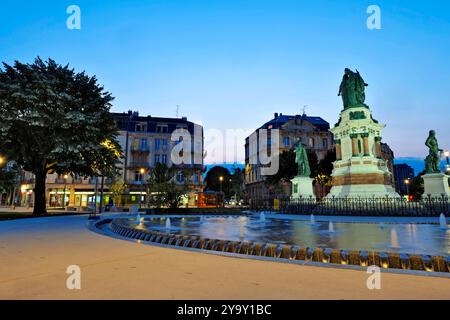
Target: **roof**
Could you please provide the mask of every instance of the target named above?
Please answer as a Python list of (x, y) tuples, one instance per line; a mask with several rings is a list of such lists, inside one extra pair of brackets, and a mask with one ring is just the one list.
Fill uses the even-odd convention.
[(272, 129), (276, 129), (280, 127), (286, 123), (291, 120), (300, 119), (308, 122), (312, 124), (318, 128), (318, 129), (323, 131), (327, 131), (331, 128), (330, 127), (329, 123), (322, 118), (317, 116), (307, 116), (306, 114), (300, 115), (285, 115), (279, 114), (281, 115), (276, 115), (273, 119), (264, 124), (260, 129), (268, 129), (269, 126), (272, 126)]
[(185, 125), (189, 132), (193, 135), (195, 123), (188, 121), (186, 117), (180, 118), (153, 117), (151, 116), (140, 116), (139, 113), (128, 111), (130, 112), (118, 113), (112, 113), (113, 116), (119, 128), (119, 129), (127, 131), (134, 132), (135, 128), (134, 124), (139, 123), (147, 123), (147, 132), (156, 132), (156, 126), (159, 124), (167, 124), (168, 128), (168, 133), (171, 133), (178, 128), (176, 127), (181, 124)]

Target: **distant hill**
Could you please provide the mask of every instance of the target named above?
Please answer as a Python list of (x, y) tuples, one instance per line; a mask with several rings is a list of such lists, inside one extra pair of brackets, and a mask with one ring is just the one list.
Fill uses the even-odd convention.
[[(417, 175), (425, 169), (425, 166), (424, 159), (415, 157), (399, 157), (394, 160), (394, 164), (407, 164), (413, 168), (414, 170), (415, 175)], [(441, 163), (441, 169), (444, 170), (446, 165), (446, 160), (442, 160)]]
[[(424, 159), (416, 157), (399, 157), (394, 160), (394, 164), (401, 164), (406, 163), (414, 169), (415, 176), (421, 172), (425, 169)], [(221, 164), (212, 164), (206, 165), (207, 169), (204, 175), (206, 176), (207, 172), (212, 168), (216, 166), (221, 166), (227, 168), (232, 175), (236, 168), (245, 169), (245, 163), (223, 163)], [(441, 169), (444, 170), (446, 164), (446, 160), (442, 160), (441, 165)]]

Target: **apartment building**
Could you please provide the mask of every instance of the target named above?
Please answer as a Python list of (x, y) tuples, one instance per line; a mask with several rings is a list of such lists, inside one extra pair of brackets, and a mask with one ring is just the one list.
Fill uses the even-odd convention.
[[(65, 175), (49, 174), (47, 178), (47, 197), (48, 207), (60, 207), (64, 206), (79, 207), (89, 207), (95, 203), (95, 199), (99, 202), (101, 190), (103, 190), (103, 205), (129, 206), (145, 203), (147, 194), (145, 185), (150, 171), (158, 163), (163, 163), (169, 167), (181, 169), (174, 177), (176, 183), (188, 184), (189, 191), (184, 200), (183, 206), (196, 206), (198, 202), (198, 193), (203, 190), (203, 181), (202, 174), (204, 170), (203, 159), (203, 127), (189, 121), (185, 118), (170, 118), (146, 116), (142, 116), (137, 112), (130, 111), (125, 113), (113, 113), (119, 132), (118, 141), (122, 148), (124, 155), (119, 166), (121, 174), (115, 182), (97, 177), (84, 177)], [(31, 206), (33, 202), (33, 194), (34, 180), (31, 174), (25, 173), (21, 179), (19, 192), (21, 205)], [(183, 160), (190, 159), (181, 163), (178, 159), (173, 159), (172, 151), (177, 144), (182, 143), (186, 146), (187, 140), (189, 135), (190, 148), (183, 148)], [(114, 203), (113, 193), (118, 191), (113, 189), (115, 183), (126, 185), (120, 196), (120, 204)]]
[[(279, 129), (279, 145), (280, 155), (283, 151), (292, 149), (298, 142), (303, 143), (307, 148), (315, 151), (319, 161), (324, 158), (328, 151), (333, 148), (333, 138), (331, 132), (329, 131), (330, 127), (329, 123), (320, 117), (316, 116), (309, 116), (304, 113), (301, 115), (286, 115), (275, 113), (273, 118), (256, 130), (254, 136), (259, 139), (260, 129), (268, 130), (267, 146), (271, 146), (274, 142), (270, 134), (270, 130), (275, 129)], [(245, 160), (246, 164), (245, 187), (248, 197), (255, 199), (267, 198), (273, 196), (264, 183), (266, 177), (261, 172), (262, 166), (259, 161), (256, 164), (251, 162), (251, 135), (245, 140)], [(283, 195), (290, 195), (290, 184), (283, 186)], [(258, 149), (257, 154), (259, 159), (260, 154)]]

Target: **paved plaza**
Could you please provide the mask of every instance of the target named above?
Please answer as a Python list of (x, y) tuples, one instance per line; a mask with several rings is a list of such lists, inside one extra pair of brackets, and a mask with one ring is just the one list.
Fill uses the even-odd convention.
[[(450, 299), (450, 279), (435, 277), (382, 273), (382, 290), (368, 290), (365, 284), (369, 275), (362, 271), (307, 266), (227, 257), (151, 246), (116, 239), (97, 234), (87, 229), (87, 216), (70, 216), (19, 220), (0, 222), (0, 299), (231, 299)], [(69, 265), (78, 265), (81, 269), (81, 290), (67, 290), (66, 285), (67, 275), (66, 270)]]

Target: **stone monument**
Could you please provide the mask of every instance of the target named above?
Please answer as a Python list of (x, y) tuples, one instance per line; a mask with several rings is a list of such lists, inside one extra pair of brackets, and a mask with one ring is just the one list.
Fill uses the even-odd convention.
[(295, 155), (296, 153), (295, 162), (298, 168), (297, 174), (298, 175), (291, 180), (292, 184), (292, 193), (291, 198), (292, 200), (307, 199), (316, 200), (313, 190), (313, 180), (314, 179), (310, 178), (311, 173), (307, 153), (305, 148), (300, 141), (295, 149)]
[(431, 130), (425, 144), (429, 149), (429, 154), (425, 160), (425, 170), (426, 174), (423, 176), (424, 184), (424, 197), (440, 198), (443, 196), (450, 197), (450, 191), (448, 182), (450, 177), (447, 175), (441, 172), (439, 168), (443, 151), (444, 150), (440, 149), (436, 138), (436, 134), (434, 130)]
[(339, 121), (331, 131), (334, 135), (336, 148), (336, 159), (332, 175), (333, 181), (333, 186), (327, 198), (374, 198), (386, 197), (399, 199), (400, 195), (394, 189), (391, 183), (392, 177), (386, 162), (382, 157), (381, 141), (382, 137), (381, 133), (385, 125), (381, 124), (373, 118), (371, 109), (365, 102), (365, 89), (367, 85), (358, 71), (354, 72), (346, 68), (339, 90), (338, 95), (342, 97), (343, 105)]

